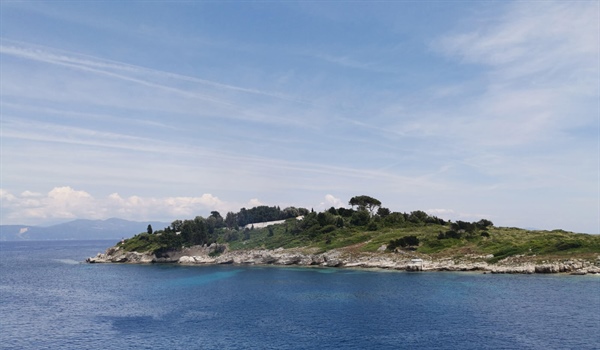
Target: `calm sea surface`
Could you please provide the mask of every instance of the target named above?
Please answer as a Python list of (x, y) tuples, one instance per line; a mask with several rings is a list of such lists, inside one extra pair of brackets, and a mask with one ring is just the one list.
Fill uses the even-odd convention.
[(115, 243), (104, 241), (57, 241), (51, 242), (0, 242), (0, 349), (358, 349), (600, 349), (600, 276), (499, 275), (468, 273), (415, 273), (337, 269), (221, 266), (129, 265), (84, 264), (80, 262)]

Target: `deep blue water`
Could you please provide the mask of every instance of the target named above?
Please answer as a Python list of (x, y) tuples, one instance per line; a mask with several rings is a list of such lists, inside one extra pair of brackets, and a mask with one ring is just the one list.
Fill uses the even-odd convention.
[(0, 349), (358, 349), (600, 349), (600, 276), (499, 275), (468, 273), (415, 273), (338, 269), (228, 266), (110, 265), (78, 263), (115, 243), (104, 241), (56, 241), (52, 242), (0, 242)]

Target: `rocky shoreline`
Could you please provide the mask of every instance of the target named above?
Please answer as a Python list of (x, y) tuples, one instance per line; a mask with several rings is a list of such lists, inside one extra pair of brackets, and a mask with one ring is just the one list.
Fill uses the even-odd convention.
[(313, 250), (296, 248), (288, 249), (263, 250), (259, 249), (230, 251), (226, 246), (214, 244), (210, 246), (195, 246), (167, 252), (160, 255), (124, 251), (118, 245), (110, 248), (105, 252), (85, 260), (89, 263), (175, 263), (183, 265), (212, 265), (223, 264), (254, 265), (311, 266), (357, 268), (375, 268), (412, 271), (479, 271), (485, 273), (506, 274), (562, 273), (575, 275), (600, 274), (600, 255), (596, 262), (580, 259), (572, 259), (557, 261), (543, 261), (539, 263), (533, 262), (530, 257), (514, 256), (501, 260), (494, 264), (490, 264), (485, 261), (493, 256), (466, 255), (459, 258), (436, 258), (412, 252), (385, 252), (383, 248), (375, 253), (360, 252), (355, 249), (348, 248), (334, 249), (320, 253)]

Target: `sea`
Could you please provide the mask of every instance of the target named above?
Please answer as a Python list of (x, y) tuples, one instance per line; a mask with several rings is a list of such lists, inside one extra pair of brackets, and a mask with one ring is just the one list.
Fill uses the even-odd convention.
[(600, 276), (532, 275), (509, 275), (445, 272), (411, 272), (330, 268), (251, 266), (179, 266), (175, 264), (126, 265), (122, 264), (86, 264), (83, 260), (113, 245), (114, 241), (30, 241), (24, 242), (0, 242), (0, 349), (346, 349), (600, 349)]

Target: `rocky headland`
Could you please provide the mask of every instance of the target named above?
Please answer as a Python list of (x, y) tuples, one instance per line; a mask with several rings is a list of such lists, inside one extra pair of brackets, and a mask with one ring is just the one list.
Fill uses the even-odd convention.
[(563, 273), (577, 275), (600, 274), (600, 256), (594, 261), (574, 258), (559, 260), (536, 260), (534, 256), (512, 256), (492, 264), (487, 262), (492, 256), (465, 255), (458, 257), (437, 257), (405, 251), (387, 252), (383, 246), (378, 252), (362, 252), (354, 247), (348, 247), (319, 252), (312, 248), (299, 248), (267, 250), (263, 249), (229, 250), (226, 245), (194, 246), (166, 252), (161, 254), (145, 253), (126, 251), (117, 245), (85, 261), (89, 263), (174, 263), (184, 265), (209, 265), (226, 264), (249, 265), (284, 265), (333, 267), (346, 268), (375, 268), (414, 271), (479, 271), (485, 273), (531, 274), (536, 273)]

